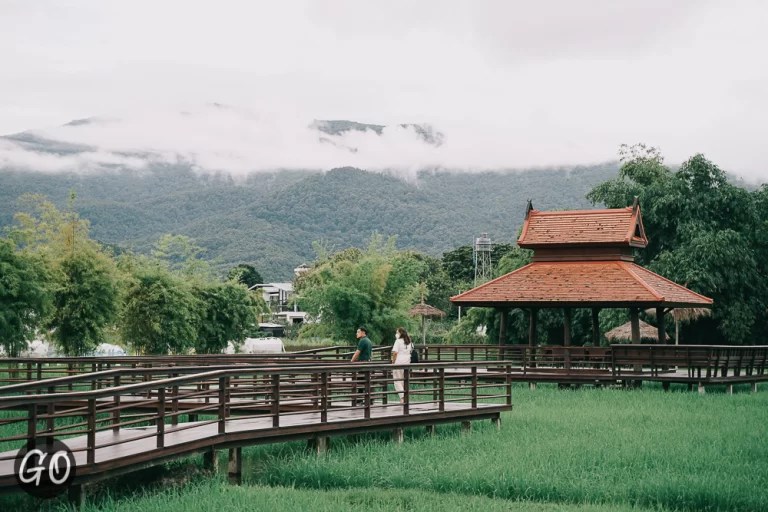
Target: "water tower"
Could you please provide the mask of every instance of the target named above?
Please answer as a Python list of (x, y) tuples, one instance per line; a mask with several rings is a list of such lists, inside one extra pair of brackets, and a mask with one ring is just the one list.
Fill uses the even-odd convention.
[(480, 237), (474, 238), (473, 249), (473, 259), (475, 267), (475, 278), (474, 285), (475, 287), (492, 279), (492, 243), (488, 233), (482, 233)]

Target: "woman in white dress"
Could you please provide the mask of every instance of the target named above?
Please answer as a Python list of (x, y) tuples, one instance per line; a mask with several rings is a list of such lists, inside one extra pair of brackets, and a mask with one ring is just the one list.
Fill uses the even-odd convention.
[[(409, 335), (405, 329), (401, 327), (396, 330), (396, 340), (392, 348), (392, 364), (399, 366), (408, 365), (411, 361), (411, 353), (414, 349), (414, 346)], [(393, 370), (394, 386), (400, 398), (400, 402), (404, 404), (404, 369)]]

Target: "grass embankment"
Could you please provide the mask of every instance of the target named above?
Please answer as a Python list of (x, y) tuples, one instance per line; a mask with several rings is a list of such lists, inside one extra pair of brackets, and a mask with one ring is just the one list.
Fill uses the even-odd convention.
[[(536, 392), (517, 385), (514, 393), (515, 411), (503, 416), (502, 432), (496, 432), (488, 422), (477, 422), (471, 435), (462, 437), (457, 425), (438, 427), (438, 435), (430, 439), (422, 429), (406, 429), (406, 443), (398, 446), (389, 442), (387, 433), (333, 439), (331, 452), (319, 457), (306, 453), (303, 442), (245, 448), (244, 487), (232, 489), (221, 483), (221, 476), (201, 476), (178, 491), (148, 489), (143, 497), (130, 497), (130, 493), (111, 499), (98, 494), (93, 504), (116, 510), (202, 510), (211, 507), (226, 510), (253, 510), (267, 502), (272, 509), (324, 510), (329, 509), (470, 509), (477, 508), (554, 511), (623, 510), (750, 511), (768, 511), (768, 393), (748, 394), (748, 386), (738, 387), (735, 396), (713, 393), (704, 396), (686, 392), (663, 393), (657, 386), (646, 386), (644, 390), (600, 390), (558, 391), (554, 386), (540, 386)], [(35, 505), (27, 497), (0, 498), (0, 509), (18, 510)], [(198, 458), (184, 462), (198, 468)]]

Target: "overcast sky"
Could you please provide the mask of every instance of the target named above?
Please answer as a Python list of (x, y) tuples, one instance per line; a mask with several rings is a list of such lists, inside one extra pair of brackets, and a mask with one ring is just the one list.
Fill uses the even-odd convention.
[[(767, 1), (644, 0), (434, 1), (219, 1), (0, 0), (0, 135), (36, 128), (49, 136), (96, 145), (105, 151), (88, 157), (109, 159), (110, 150), (149, 150), (161, 155), (190, 155), (202, 166), (236, 171), (295, 166), (326, 168), (331, 166), (501, 168), (592, 163), (615, 159), (619, 144), (641, 142), (661, 147), (669, 162), (678, 162), (698, 152), (742, 177), (767, 181), (764, 123), (768, 116)], [(361, 149), (355, 154), (319, 145), (305, 126), (314, 119), (346, 119), (377, 124), (430, 123), (446, 135), (441, 148), (424, 147), (408, 130), (391, 130), (382, 138), (353, 136), (343, 141)], [(0, 164), (63, 168), (74, 163), (44, 164), (7, 145), (0, 147)], [(73, 119), (93, 116), (114, 119), (105, 126), (66, 129), (54, 128)], [(235, 107), (225, 112), (205, 106), (213, 101)]]

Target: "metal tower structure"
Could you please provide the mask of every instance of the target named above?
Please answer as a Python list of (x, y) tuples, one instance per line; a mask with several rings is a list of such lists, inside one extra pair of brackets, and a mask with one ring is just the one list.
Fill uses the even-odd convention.
[(492, 279), (492, 243), (488, 233), (482, 233), (480, 237), (473, 239), (473, 260), (475, 267), (475, 274), (474, 285), (475, 287)]

